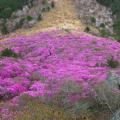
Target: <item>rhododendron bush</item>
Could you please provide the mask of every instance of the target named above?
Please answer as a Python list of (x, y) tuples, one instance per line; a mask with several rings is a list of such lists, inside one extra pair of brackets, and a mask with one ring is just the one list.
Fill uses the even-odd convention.
[[(0, 95), (1, 99), (8, 99), (25, 93), (33, 96), (37, 96), (52, 95), (61, 91), (63, 87), (66, 82), (64, 81), (73, 81), (78, 87), (81, 91), (74, 90), (69, 92), (73, 93), (77, 91), (77, 95), (75, 94), (71, 97), (86, 97), (90, 95), (90, 93), (94, 93), (93, 88), (95, 87), (103, 81), (106, 80), (108, 74), (111, 70), (115, 72), (119, 75), (120, 71), (118, 68), (119, 64), (113, 68), (110, 64), (115, 61), (120, 62), (120, 44), (117, 42), (107, 38), (99, 38), (89, 35), (85, 33), (75, 34), (73, 33), (65, 35), (66, 34), (61, 34), (61, 31), (53, 31), (49, 32), (45, 32), (29, 36), (21, 36), (14, 38), (10, 38), (9, 40), (0, 42), (0, 52), (6, 48), (12, 49), (15, 53), (21, 55), (17, 58), (11, 57), (0, 57)], [(109, 63), (108, 60), (114, 60)], [(68, 88), (66, 91), (70, 90)]]

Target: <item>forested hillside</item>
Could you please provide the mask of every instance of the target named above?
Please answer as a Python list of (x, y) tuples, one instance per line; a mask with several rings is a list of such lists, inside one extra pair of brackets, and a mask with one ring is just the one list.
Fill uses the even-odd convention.
[(15, 11), (19, 9), (22, 9), (23, 6), (33, 1), (31, 0), (0, 0), (0, 18), (2, 18), (6, 19), (10, 17), (13, 11)]
[(37, 22), (42, 20), (42, 17), (43, 13), (48, 12), (54, 7), (54, 3), (53, 0), (3, 0), (5, 1), (1, 0), (0, 1), (0, 28), (1, 34), (5, 34), (4, 35), (15, 31), (16, 30), (22, 28), (29, 28), (35, 25)]

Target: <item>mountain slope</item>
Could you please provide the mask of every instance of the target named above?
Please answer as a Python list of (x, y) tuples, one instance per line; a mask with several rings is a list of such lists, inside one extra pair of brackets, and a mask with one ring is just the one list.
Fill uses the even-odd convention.
[(52, 29), (57, 29), (55, 28), (62, 29), (62, 28), (69, 29), (74, 29), (72, 30), (78, 29), (83, 31), (85, 27), (80, 21), (77, 17), (76, 12), (75, 6), (73, 5), (72, 0), (56, 0), (56, 3), (55, 8), (50, 11), (51, 12), (44, 13), (43, 18), (43, 20), (39, 22), (33, 27), (29, 29), (22, 29), (18, 30), (14, 33), (9, 36), (14, 36), (22, 34), (22, 35), (26, 35), (33, 34), (38, 32), (47, 30)]
[[(0, 41), (0, 96), (1, 100), (5, 100), (14, 106), (14, 103), (18, 108), (11, 112), (11, 111), (7, 114), (10, 109), (8, 104), (4, 107), (0, 109), (1, 116), (8, 118), (14, 117), (12, 113), (18, 114), (23, 113), (25, 120), (29, 120), (34, 117), (37, 120), (41, 120), (41, 115), (37, 119), (35, 114), (30, 114), (27, 112), (24, 113), (23, 109), (26, 105), (25, 101), (20, 98), (25, 95), (29, 95), (33, 97), (39, 97), (38, 99), (50, 105), (54, 104), (65, 108), (73, 114), (80, 113), (80, 116), (84, 116), (78, 120), (96, 120), (96, 115), (103, 114), (104, 111), (109, 110), (109, 106), (105, 106), (105, 110), (103, 107), (101, 102), (106, 102), (116, 101), (109, 105), (113, 106), (118, 106), (120, 95), (116, 94), (119, 90), (119, 86), (118, 82), (114, 77), (116, 75), (118, 80), (120, 73), (120, 45), (118, 42), (111, 39), (98, 37), (82, 32), (85, 27), (77, 18), (75, 10), (71, 0), (57, 0), (56, 3), (56, 7), (48, 13), (45, 13), (44, 20), (38, 23), (32, 28), (27, 30), (21, 29), (12, 34), (8, 37), (6, 41)], [(89, 119), (91, 118), (86, 116), (89, 111), (93, 115), (95, 119)], [(107, 75), (112, 71), (115, 74), (112, 79), (116, 80), (112, 81), (110, 76)], [(31, 105), (29, 109), (30, 109), (31, 113), (37, 113), (32, 109), (34, 105)], [(37, 106), (35, 109), (39, 110), (38, 115), (42, 108)], [(57, 118), (52, 116), (51, 120), (52, 119), (62, 120)], [(109, 77), (109, 84), (105, 84)], [(97, 120), (109, 120), (105, 118), (101, 119), (101, 118)], [(101, 101), (97, 101), (96, 98), (100, 98)], [(45, 120), (49, 120), (51, 118), (45, 118)], [(99, 91), (99, 88), (102, 88), (102, 91)], [(104, 84), (104, 88), (100, 86)], [(70, 120), (76, 120), (76, 116), (75, 118)], [(111, 88), (111, 82), (113, 86)], [(86, 112), (83, 115), (82, 112)], [(28, 116), (28, 119), (25, 117)], [(104, 105), (108, 105), (107, 103)], [(101, 96), (104, 95), (105, 97)]]

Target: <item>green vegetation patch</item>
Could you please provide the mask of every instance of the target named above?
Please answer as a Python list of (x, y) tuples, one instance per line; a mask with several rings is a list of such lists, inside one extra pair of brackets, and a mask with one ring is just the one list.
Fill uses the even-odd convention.
[(7, 48), (3, 50), (0, 52), (0, 57), (12, 57), (17, 58), (19, 55), (12, 50)]
[(32, 16), (28, 16), (26, 17), (27, 21), (29, 21), (33, 20), (33, 17)]
[(0, 0), (0, 18), (4, 18), (5, 19), (10, 17), (13, 12), (19, 9), (22, 9), (22, 7), (30, 2), (34, 1), (32, 0)]
[(110, 58), (109, 60), (108, 58), (108, 66), (112, 68), (117, 68), (119, 66), (119, 62), (118, 61), (113, 59), (114, 58)]

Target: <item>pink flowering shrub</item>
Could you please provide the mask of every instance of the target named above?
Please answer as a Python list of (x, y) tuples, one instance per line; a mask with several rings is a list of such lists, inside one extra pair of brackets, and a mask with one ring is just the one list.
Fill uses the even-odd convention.
[[(0, 58), (0, 96), (2, 99), (7, 92), (7, 94), (11, 93), (11, 96), (17, 96), (21, 94), (27, 93), (33, 96), (43, 96), (47, 94), (51, 95), (59, 92), (64, 84), (65, 80), (72, 80), (77, 83), (78, 87), (80, 85), (82, 89), (79, 94), (79, 97), (87, 97), (92, 92), (94, 87), (106, 79), (108, 72), (112, 70), (117, 74), (120, 75), (120, 70), (118, 69), (120, 60), (120, 44), (117, 42), (107, 38), (100, 38), (83, 33), (78, 34), (60, 35), (61, 31), (53, 31), (49, 32), (45, 32), (29, 36), (20, 36), (16, 38), (10, 38), (9, 40), (0, 42), (0, 52), (5, 48), (9, 48), (13, 50), (16, 54), (20, 54), (22, 56), (18, 58), (8, 57), (4, 57)], [(117, 61), (117, 65), (115, 68), (108, 65), (108, 60), (112, 58)]]

